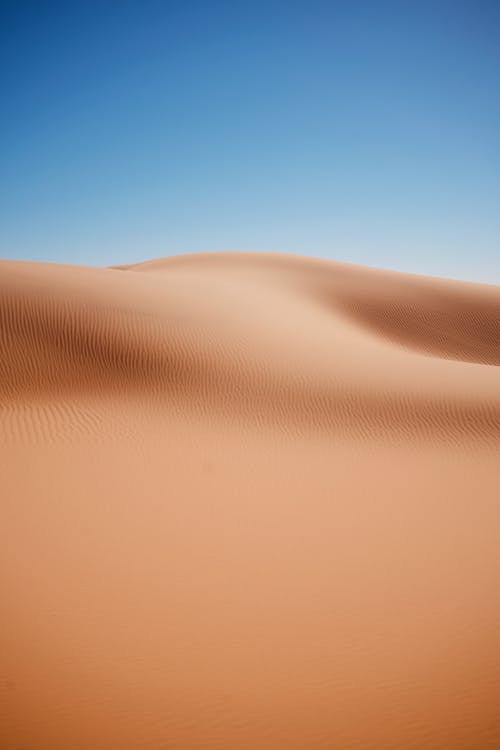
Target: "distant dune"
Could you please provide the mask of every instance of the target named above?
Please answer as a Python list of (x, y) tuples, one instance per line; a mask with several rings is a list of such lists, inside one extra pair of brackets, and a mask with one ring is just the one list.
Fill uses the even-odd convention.
[(180, 256), (111, 269), (0, 261), (0, 441), (2, 620), (0, 635), (0, 748), (8, 750), (407, 750), (499, 750), (500, 737), (500, 287), (402, 274), (295, 256), (260, 253), (223, 253)]

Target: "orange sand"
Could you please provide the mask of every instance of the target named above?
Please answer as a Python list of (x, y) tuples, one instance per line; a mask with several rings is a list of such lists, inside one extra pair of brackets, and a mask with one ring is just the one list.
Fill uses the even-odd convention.
[(500, 288), (413, 276), (291, 256), (225, 253), (174, 257), (117, 270), (18, 262), (0, 262), (0, 448), (1, 507), (0, 749), (9, 750), (499, 750), (500, 741)]

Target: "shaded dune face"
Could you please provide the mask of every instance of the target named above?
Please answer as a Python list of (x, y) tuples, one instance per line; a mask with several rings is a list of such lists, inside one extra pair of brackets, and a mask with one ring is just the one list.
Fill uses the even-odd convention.
[(0, 750), (382, 750), (497, 750), (500, 746), (500, 603), (500, 287), (406, 275), (296, 256), (243, 253), (216, 253), (174, 257), (109, 269), (17, 262), (0, 262), (0, 594), (3, 603), (0, 636)]
[(213, 418), (241, 419), (301, 431), (319, 429), (360, 436), (378, 434), (400, 440), (434, 433), (449, 441), (470, 435), (488, 439), (498, 437), (500, 417), (497, 370), (489, 368), (460, 368), (460, 364), (495, 365), (500, 361), (500, 295), (497, 288), (379, 271), (330, 262), (305, 260), (300, 257), (227, 253), (175, 257), (127, 267), (97, 269), (4, 262), (1, 280), (0, 323), (0, 397), (41, 402), (45, 399), (111, 393), (128, 400), (133, 394), (152, 405), (192, 408), (211, 413)]
[(339, 296), (337, 304), (339, 309), (377, 336), (381, 336), (395, 344), (426, 355), (458, 361), (494, 365), (500, 365), (500, 308), (498, 290), (483, 286), (479, 292), (477, 285), (398, 275), (387, 276), (374, 274), (368, 281), (366, 291), (360, 290), (353, 279), (352, 288)]

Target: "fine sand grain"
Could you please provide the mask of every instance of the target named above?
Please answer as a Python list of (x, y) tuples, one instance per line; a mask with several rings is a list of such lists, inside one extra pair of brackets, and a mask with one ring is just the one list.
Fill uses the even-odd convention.
[(499, 750), (500, 732), (500, 288), (377, 270), (295, 256), (242, 253), (186, 255), (111, 269), (0, 261), (0, 564), (2, 609), (0, 635), (0, 750)]

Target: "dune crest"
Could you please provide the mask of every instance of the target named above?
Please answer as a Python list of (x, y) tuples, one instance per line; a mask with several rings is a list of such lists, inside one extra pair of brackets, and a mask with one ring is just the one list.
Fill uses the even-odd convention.
[(172, 257), (108, 269), (7, 261), (0, 262), (0, 474), (2, 478), (2, 597), (6, 614), (0, 642), (3, 658), (0, 692), (0, 747), (39, 750), (158, 750), (254, 750), (357, 749), (498, 750), (500, 670), (498, 583), (500, 579), (500, 288), (384, 271), (297, 256), (262, 253), (211, 253)]
[(413, 437), (429, 432), (449, 437), (498, 438), (500, 419), (497, 370), (488, 367), (459, 369), (458, 362), (493, 366), (499, 363), (500, 296), (497, 288), (371, 270), (290, 256), (225, 253), (171, 258), (119, 269), (97, 269), (4, 262), (0, 311), (2, 359), (0, 365), (0, 397), (18, 399), (81, 398), (97, 392), (128, 400), (135, 398), (160, 406), (195, 406), (212, 412), (212, 418), (241, 418), (290, 429), (331, 430), (358, 435), (384, 432), (386, 437)]

